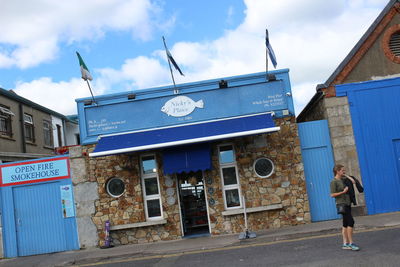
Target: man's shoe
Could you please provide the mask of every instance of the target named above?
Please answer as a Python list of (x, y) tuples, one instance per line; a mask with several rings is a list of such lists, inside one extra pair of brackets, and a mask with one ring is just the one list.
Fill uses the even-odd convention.
[(354, 243), (350, 243), (352, 244), (349, 244), (350, 249), (354, 251), (357, 251), (361, 249), (356, 245)]
[(347, 250), (351, 250), (352, 249), (349, 244), (350, 243), (347, 243), (342, 245), (342, 249)]

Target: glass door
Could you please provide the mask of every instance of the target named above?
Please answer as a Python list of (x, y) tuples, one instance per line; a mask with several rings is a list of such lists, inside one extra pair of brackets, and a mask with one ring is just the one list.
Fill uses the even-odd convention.
[(205, 198), (205, 194), (202, 171), (194, 172), (187, 173), (177, 174), (179, 185), (179, 191), (181, 207), (183, 225), (184, 229), (184, 235), (189, 236), (203, 234), (209, 234), (209, 229), (207, 212), (207, 208)]

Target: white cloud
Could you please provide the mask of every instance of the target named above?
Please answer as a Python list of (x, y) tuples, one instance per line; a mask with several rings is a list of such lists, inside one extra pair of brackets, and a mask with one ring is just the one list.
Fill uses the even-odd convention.
[[(153, 24), (157, 22), (154, 16), (160, 9), (149, 1), (151, 0), (109, 0), (105, 1), (89, 0), (84, 1), (78, 0), (59, 1), (47, 0), (34, 1), (14, 0), (2, 0), (1, 5), (0, 25), (2, 29), (0, 36), (0, 67), (16, 66), (20, 68), (28, 68), (53, 59), (57, 56), (59, 42), (71, 42), (85, 40), (91, 40), (102, 37), (108, 30), (129, 30), (135, 38), (145, 40), (151, 38)], [(10, 51), (1, 50), (2, 45), (14, 46)]]
[[(90, 96), (89, 90), (86, 84), (83, 80), (74, 78), (67, 82), (53, 82), (51, 78), (47, 77), (45, 77), (29, 82), (17, 83), (15, 90), (15, 92), (21, 96), (52, 110), (56, 111), (62, 114), (77, 114), (76, 104), (75, 99)], [(98, 93), (102, 93), (100, 89)]]
[[(289, 0), (271, 1), (246, 0), (246, 17), (241, 25), (235, 29), (225, 31), (221, 37), (211, 41), (197, 42), (187, 42), (183, 40), (169, 46), (171, 52), (185, 74), (184, 78), (176, 72), (175, 79), (177, 83), (183, 83), (201, 80), (265, 71), (265, 27), (269, 29), (270, 39), (278, 60), (278, 68), (289, 68), (296, 113), (299, 113), (315, 92), (315, 88), (318, 83), (324, 83), (364, 33), (381, 11), (387, 1), (379, 0), (349, 0), (327, 1), (314, 0), (294, 1)], [(120, 68), (106, 68), (97, 70), (98, 77), (94, 84), (95, 93), (110, 92), (117, 87), (118, 91), (147, 88), (165, 84), (172, 84), (165, 58), (165, 51), (158, 50), (149, 55), (126, 59)], [(104, 21), (92, 26), (85, 26), (74, 35), (68, 34), (69, 38), (84, 38), (84, 32), (89, 29), (98, 31), (95, 35), (103, 34), (106, 29)], [(116, 18), (106, 25), (111, 29), (120, 28), (120, 29), (131, 28), (139, 24), (131, 24)], [(98, 11), (88, 19), (80, 22), (88, 22), (96, 20), (94, 16), (104, 15), (104, 11)], [(50, 81), (48, 85), (57, 88), (67, 87), (68, 82), (57, 84)], [(40, 89), (34, 82), (25, 84), (26, 88), (33, 86), (32, 92)], [(145, 29), (140, 37), (144, 38), (150, 34), (150, 30)], [(142, 0), (142, 10), (148, 8), (147, 2)], [(79, 24), (73, 24), (69, 29), (78, 29)], [(119, 14), (124, 18), (125, 10), (118, 10)], [(70, 80), (71, 87), (76, 88), (75, 81)], [(145, 21), (148, 17), (144, 15), (140, 21)], [(22, 87), (18, 85), (16, 89), (19, 93)], [(43, 95), (44, 99), (50, 101), (47, 95)], [(6, 56), (3, 62), (8, 62)], [(55, 95), (55, 99), (62, 99)], [(54, 110), (59, 110), (57, 105)], [(116, 1), (111, 0), (106, 3)]]
[(124, 90), (141, 89), (156, 86), (162, 84), (169, 76), (166, 68), (161, 65), (157, 59), (140, 56), (133, 59), (127, 59), (121, 67), (121, 68), (117, 70), (109, 68), (97, 70), (100, 76), (96, 81), (97, 85), (105, 90), (111, 91), (116, 84), (123, 84), (123, 88), (118, 87), (120, 91)]

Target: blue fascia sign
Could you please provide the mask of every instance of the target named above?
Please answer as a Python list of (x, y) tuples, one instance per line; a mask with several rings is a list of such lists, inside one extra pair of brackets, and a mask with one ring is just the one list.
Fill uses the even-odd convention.
[[(91, 98), (77, 99), (79, 121), (82, 144), (95, 143), (100, 135), (111, 134), (142, 130), (147, 130), (225, 118), (268, 112), (274, 112), (276, 116), (294, 115), (294, 110), (288, 71), (288, 69), (271, 72), (277, 79), (273, 81), (267, 81), (265, 72), (179, 85), (175, 88), (171, 86), (95, 97), (96, 103), (90, 103)], [(227, 86), (219, 86), (222, 80), (226, 82)]]

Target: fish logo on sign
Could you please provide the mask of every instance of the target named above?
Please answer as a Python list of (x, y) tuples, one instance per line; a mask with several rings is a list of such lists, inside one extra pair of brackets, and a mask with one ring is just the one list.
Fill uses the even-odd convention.
[(164, 104), (164, 105), (161, 109), (161, 111), (167, 114), (168, 116), (179, 117), (185, 116), (191, 113), (196, 109), (194, 108), (203, 108), (204, 104), (203, 100), (200, 100), (196, 102), (190, 98), (185, 96), (178, 96), (176, 97), (171, 99)]

